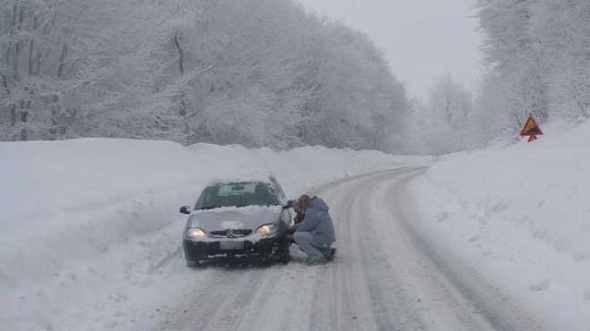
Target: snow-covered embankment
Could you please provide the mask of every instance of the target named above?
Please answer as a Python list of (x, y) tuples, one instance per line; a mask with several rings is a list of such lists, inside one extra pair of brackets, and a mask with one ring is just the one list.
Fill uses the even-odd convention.
[(590, 218), (590, 121), (571, 129), (567, 125), (558, 123), (545, 128), (545, 135), (530, 145), (524, 142), (508, 147), (492, 147), (479, 151), (448, 156), (444, 161), (433, 166), (424, 177), (418, 179), (413, 186), (426, 226), (437, 230), (436, 237), (445, 238), (444, 243), (471, 262), (514, 297), (527, 302), (552, 324), (550, 329), (571, 330), (587, 330), (590, 319)]

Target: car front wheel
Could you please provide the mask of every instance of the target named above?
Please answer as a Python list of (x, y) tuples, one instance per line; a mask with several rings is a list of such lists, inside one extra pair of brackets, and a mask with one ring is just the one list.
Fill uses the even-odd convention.
[(279, 250), (277, 255), (279, 263), (288, 264), (291, 258), (289, 248), (290, 244), (286, 243), (285, 243), (281, 249)]

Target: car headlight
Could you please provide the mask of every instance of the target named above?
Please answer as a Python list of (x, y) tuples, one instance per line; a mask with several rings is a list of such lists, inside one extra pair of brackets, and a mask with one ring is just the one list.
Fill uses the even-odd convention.
[(257, 234), (264, 236), (266, 236), (274, 234), (277, 230), (277, 226), (273, 224), (266, 224), (268, 225), (263, 225), (259, 227), (256, 231)]
[(189, 228), (186, 233), (187, 237), (193, 239), (202, 239), (206, 237), (207, 237), (206, 233), (202, 230), (198, 228)]

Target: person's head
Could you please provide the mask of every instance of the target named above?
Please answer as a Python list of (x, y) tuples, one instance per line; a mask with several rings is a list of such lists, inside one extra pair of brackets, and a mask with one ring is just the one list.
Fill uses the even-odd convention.
[(292, 206), (294, 211), (299, 214), (303, 212), (301, 204), (298, 199), (294, 201), (293, 200)]
[[(304, 212), (305, 212), (309, 203), (311, 199), (309, 196), (304, 194), (305, 195), (301, 195), (296, 201), (294, 206), (295, 211), (299, 213)], [(298, 209), (295, 209), (295, 207), (296, 205)]]

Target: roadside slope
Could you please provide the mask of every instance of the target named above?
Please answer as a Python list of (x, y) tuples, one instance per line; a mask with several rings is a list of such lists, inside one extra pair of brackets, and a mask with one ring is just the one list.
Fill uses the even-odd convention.
[(544, 128), (545, 135), (530, 145), (524, 142), (511, 146), (493, 147), (478, 151), (449, 156), (432, 167), (425, 175), (414, 182), (412, 193), (420, 197), (418, 205), (424, 225), (433, 231), (458, 253), (485, 270), (493, 279), (516, 298), (527, 302), (546, 318), (554, 330), (585, 330), (590, 322), (590, 281), (587, 276), (590, 272), (590, 204), (590, 146), (590, 121), (574, 127), (557, 123)]

